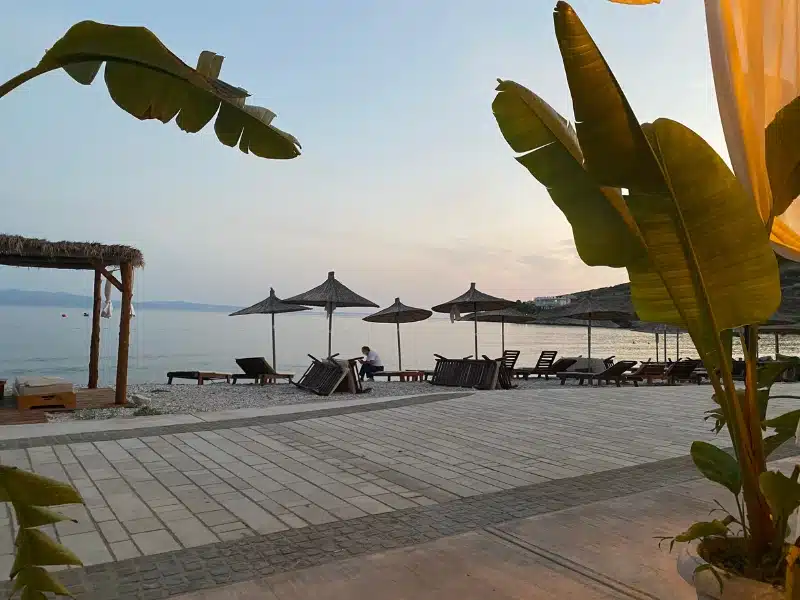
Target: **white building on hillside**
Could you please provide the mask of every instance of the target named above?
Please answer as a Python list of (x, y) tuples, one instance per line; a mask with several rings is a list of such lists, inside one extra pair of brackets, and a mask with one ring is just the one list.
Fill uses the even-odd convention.
[(573, 296), (569, 295), (565, 295), (561, 296), (543, 296), (534, 298), (534, 305), (538, 307), (547, 309), (565, 306), (571, 303)]

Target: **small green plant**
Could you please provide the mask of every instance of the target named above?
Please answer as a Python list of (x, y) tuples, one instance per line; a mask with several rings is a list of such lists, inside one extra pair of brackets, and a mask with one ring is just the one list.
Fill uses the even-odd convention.
[(136, 417), (143, 416), (153, 416), (165, 414), (163, 412), (156, 408), (149, 406), (142, 406), (136, 410), (132, 415)]
[(0, 465), (0, 501), (11, 503), (16, 518), (18, 531), (15, 541), (16, 555), (9, 577), (14, 582), (12, 596), (20, 591), (22, 600), (45, 600), (47, 592), (62, 596), (72, 596), (67, 589), (48, 572), (45, 567), (60, 565), (82, 565), (81, 561), (72, 552), (49, 537), (37, 528), (70, 519), (44, 507), (66, 504), (84, 503), (80, 494), (69, 485), (12, 467)]
[[(797, 431), (800, 409), (768, 420), (767, 415), (771, 386), (787, 365), (758, 363), (758, 327), (777, 311), (781, 298), (778, 265), (768, 239), (773, 221), (800, 193), (800, 98), (783, 108), (764, 133), (774, 211), (763, 220), (750, 196), (722, 159), (701, 137), (680, 123), (665, 118), (641, 125), (610, 68), (572, 7), (561, 0), (554, 11), (555, 30), (573, 102), (575, 128), (535, 93), (512, 81), (500, 80), (492, 109), (502, 134), (517, 155), (517, 160), (541, 183), (571, 224), (578, 253), (585, 264), (627, 268), (633, 301), (640, 319), (687, 329), (709, 373), (716, 407), (710, 412), (717, 432), (727, 429), (734, 450), (732, 455), (702, 441), (692, 445), (691, 457), (703, 476), (726, 487), (735, 497), (736, 510), (720, 519), (696, 523), (670, 543), (700, 540), (699, 553), (707, 562), (701, 569), (715, 569), (770, 583), (783, 580), (788, 598), (793, 593), (794, 571), (800, 546), (786, 543), (789, 516), (800, 506), (800, 470), (789, 476), (766, 470), (767, 457)], [(744, 389), (737, 388), (732, 375), (732, 340), (738, 335), (745, 355), (746, 377)]]

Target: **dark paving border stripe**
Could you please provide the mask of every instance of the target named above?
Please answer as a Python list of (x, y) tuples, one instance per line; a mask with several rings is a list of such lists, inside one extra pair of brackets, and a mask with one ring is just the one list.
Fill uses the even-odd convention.
[[(577, 477), (549, 481), (505, 491), (455, 500), (447, 503), (398, 511), (215, 544), (60, 572), (57, 576), (79, 600), (152, 600), (314, 566), (342, 559), (409, 546), (492, 526), (517, 519), (540, 515), (699, 479), (690, 457), (686, 456)], [(774, 459), (800, 455), (800, 448), (787, 444), (773, 455)], [(0, 585), (0, 594), (11, 589), (5, 582)]]
[(370, 404), (349, 406), (334, 408), (322, 408), (311, 411), (216, 421), (129, 429), (46, 436), (8, 440), (0, 440), (0, 450), (12, 450), (73, 443), (103, 441), (171, 434), (255, 426), (304, 420), (322, 417), (343, 415), (425, 404), (471, 396), (475, 392), (439, 393), (392, 400)]

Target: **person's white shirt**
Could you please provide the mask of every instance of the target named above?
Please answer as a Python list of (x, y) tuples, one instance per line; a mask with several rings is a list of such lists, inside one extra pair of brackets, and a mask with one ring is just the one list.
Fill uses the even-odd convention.
[(378, 367), (383, 366), (380, 358), (378, 354), (374, 350), (370, 350), (367, 354), (365, 360), (369, 364), (373, 366)]

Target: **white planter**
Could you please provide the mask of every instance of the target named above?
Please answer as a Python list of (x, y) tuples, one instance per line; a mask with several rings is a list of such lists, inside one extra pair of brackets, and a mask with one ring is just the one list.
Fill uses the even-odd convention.
[(784, 596), (782, 591), (768, 584), (737, 576), (722, 575), (723, 586), (721, 590), (717, 578), (709, 571), (702, 571), (695, 576), (694, 571), (696, 567), (705, 563), (702, 558), (683, 551), (678, 558), (678, 571), (682, 578), (695, 588), (698, 600), (783, 600)]

